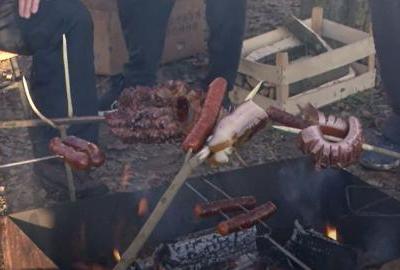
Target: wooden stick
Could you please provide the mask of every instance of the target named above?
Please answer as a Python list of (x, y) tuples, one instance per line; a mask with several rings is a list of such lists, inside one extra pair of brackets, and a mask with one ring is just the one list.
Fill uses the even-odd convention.
[[(82, 124), (89, 123), (102, 122), (105, 120), (105, 116), (82, 116), (78, 117), (64, 118), (59, 118), (49, 119), (57, 125), (61, 125)], [(31, 119), (29, 120), (16, 120), (4, 121), (0, 121), (0, 129), (5, 129), (24, 128), (35, 127), (47, 125), (49, 124), (40, 119)]]
[(192, 173), (192, 171), (203, 163), (205, 159), (203, 156), (198, 155), (191, 157), (190, 150), (185, 158), (186, 161), (174, 179), (169, 187), (162, 196), (155, 208), (146, 222), (142, 227), (140, 231), (128, 248), (124, 253), (120, 261), (114, 268), (114, 270), (125, 270), (132, 265), (136, 261), (138, 254), (165, 213), (172, 202), (176, 195), (187, 179)]
[(244, 101), (246, 102), (247, 101), (251, 100), (256, 96), (264, 82), (262, 81), (260, 81), (255, 87), (254, 89), (250, 91), (250, 92)]
[[(368, 151), (377, 153), (388, 156), (393, 158), (400, 159), (400, 153), (390, 150), (375, 146), (367, 144), (363, 144), (362, 147), (364, 151)], [(285, 132), (289, 133), (296, 134), (300, 133), (302, 131), (300, 129), (283, 126), (279, 126), (273, 125), (272, 127), (275, 129)], [(326, 135), (324, 135), (325, 138), (331, 141), (336, 142), (340, 141), (343, 139), (335, 137)]]
[(66, 89), (67, 105), (68, 117), (73, 117), (74, 112), (73, 107), (72, 96), (71, 92), (70, 77), (69, 66), (68, 55), (68, 51), (66, 35), (64, 34), (62, 35), (63, 43), (62, 49), (63, 57), (64, 70), (65, 78), (65, 85)]

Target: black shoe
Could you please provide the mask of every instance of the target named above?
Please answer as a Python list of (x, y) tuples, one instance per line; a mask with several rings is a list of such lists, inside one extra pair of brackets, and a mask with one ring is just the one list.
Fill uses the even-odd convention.
[(115, 75), (111, 77), (111, 89), (102, 96), (99, 100), (99, 110), (102, 111), (106, 111), (112, 109), (112, 106), (118, 98), (122, 92), (124, 88), (124, 76), (120, 74), (119, 75)]
[[(370, 152), (364, 151), (360, 159), (360, 163), (364, 168), (373, 170), (384, 171), (392, 170), (400, 165), (400, 160), (384, 155), (379, 154), (374, 152)], [(374, 135), (371, 139), (369, 138), (371, 144), (386, 149), (398, 152), (400, 152), (400, 145), (394, 143), (382, 135)]]
[[(35, 176), (37, 180), (50, 196), (54, 198), (60, 199), (64, 199), (68, 198), (69, 193), (64, 164), (56, 159), (52, 161), (42, 162), (34, 165), (34, 170)], [(76, 194), (77, 198), (81, 199), (89, 197), (105, 195), (109, 192), (108, 187), (104, 184), (97, 181), (92, 178), (89, 172), (84, 171), (82, 172), (73, 172), (75, 186), (76, 190)]]

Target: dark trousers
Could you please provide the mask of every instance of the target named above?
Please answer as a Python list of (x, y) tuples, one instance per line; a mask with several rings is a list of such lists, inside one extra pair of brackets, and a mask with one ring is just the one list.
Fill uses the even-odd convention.
[[(125, 65), (124, 72), (125, 82), (126, 86), (147, 85), (153, 85), (156, 80), (156, 74), (163, 51), (168, 19), (174, 4), (175, 0), (118, 0), (120, 17), (121, 22), (129, 54), (129, 62)], [(210, 62), (209, 73), (205, 83), (208, 83), (215, 78), (221, 76), (228, 80), (230, 90), (232, 88), (235, 80), (241, 52), (245, 24), (246, 0), (206, 0), (206, 15), (210, 33), (208, 44)]]
[(399, 77), (400, 62), (400, 1), (390, 0), (370, 0), (374, 36), (377, 53), (379, 60), (381, 74), (386, 93), (394, 111), (394, 115), (390, 117), (384, 127), (384, 135), (393, 141), (400, 144), (400, 75)]
[[(67, 107), (64, 71), (62, 53), (62, 33), (66, 34), (68, 45), (69, 66), (74, 113), (76, 116), (97, 115), (98, 111), (94, 67), (93, 42), (93, 27), (90, 15), (84, 5), (78, 0), (41, 0), (38, 13), (27, 19), (20, 18), (17, 13), (17, 0), (2, 0), (0, 7), (0, 50), (5, 50), (27, 55), (32, 55), (33, 59), (30, 90), (36, 105), (44, 115), (51, 118), (67, 116)], [(57, 131), (50, 127), (29, 129), (36, 156), (45, 155), (47, 151), (49, 138), (59, 135)], [(68, 132), (93, 142), (97, 142), (98, 130), (98, 125), (89, 124), (72, 126)]]

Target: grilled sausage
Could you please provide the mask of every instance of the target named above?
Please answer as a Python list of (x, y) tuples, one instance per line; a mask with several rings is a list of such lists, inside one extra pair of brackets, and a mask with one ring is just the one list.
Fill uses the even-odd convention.
[[(356, 117), (350, 117), (347, 124), (349, 128), (347, 133), (344, 139), (338, 142), (332, 142), (325, 139), (323, 130), (320, 126), (316, 125), (311, 126), (301, 131), (299, 135), (299, 145), (303, 153), (311, 155), (315, 163), (317, 168), (324, 168), (332, 166), (345, 167), (357, 162), (361, 154), (363, 141), (361, 122)], [(331, 127), (329, 128), (333, 129), (335, 128)]]
[(183, 142), (182, 147), (185, 151), (189, 151), (191, 149), (195, 152), (199, 151), (212, 131), (217, 120), (224, 97), (226, 92), (227, 86), (227, 81), (222, 78), (216, 78), (209, 86), (206, 98), (203, 105), (200, 116), (198, 120)]
[(68, 164), (75, 170), (86, 170), (90, 168), (90, 162), (89, 157), (86, 153), (77, 151), (73, 148), (68, 146), (62, 142), (61, 138), (57, 137), (55, 137), (50, 141), (49, 146), (50, 151), (57, 155), (61, 156), (67, 164)]
[(100, 150), (98, 146), (92, 143), (77, 137), (73, 136), (69, 136), (64, 139), (63, 140), (64, 144), (73, 148), (77, 151), (86, 153), (89, 157), (91, 165), (96, 166), (94, 167), (99, 167), (103, 165), (105, 161), (105, 157), (104, 153)]
[(303, 129), (309, 126), (309, 123), (302, 118), (298, 116), (296, 116), (284, 111), (273, 106), (271, 106), (267, 109), (267, 113), (270, 119), (271, 120), (279, 123), (285, 126), (291, 127), (294, 128)]
[(256, 198), (253, 196), (245, 196), (241, 197), (232, 199), (221, 200), (208, 203), (199, 203), (195, 205), (194, 212), (197, 217), (205, 217), (212, 216), (217, 214), (221, 211), (226, 212), (230, 212), (240, 210), (244, 207), (248, 209), (253, 209), (256, 205)]
[(230, 219), (219, 223), (217, 227), (218, 233), (224, 236), (243, 229), (249, 228), (256, 224), (261, 220), (267, 218), (271, 216), (276, 212), (277, 208), (272, 202), (267, 202), (267, 203), (251, 210), (247, 213), (242, 214), (234, 217)]
[(347, 122), (343, 119), (330, 114), (327, 118), (325, 114), (318, 110), (310, 104), (308, 104), (301, 108), (304, 119), (308, 126), (315, 125), (319, 126), (323, 134), (337, 137), (344, 138), (347, 134), (349, 130), (349, 126)]

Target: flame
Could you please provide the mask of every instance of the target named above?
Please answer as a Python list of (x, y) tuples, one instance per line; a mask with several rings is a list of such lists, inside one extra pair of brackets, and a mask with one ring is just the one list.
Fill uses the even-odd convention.
[(337, 230), (334, 226), (330, 225), (327, 225), (326, 230), (326, 236), (336, 241), (338, 240), (338, 237)]
[(120, 262), (121, 260), (121, 255), (119, 251), (117, 251), (119, 250), (114, 248), (113, 251), (113, 256), (116, 262)]
[(141, 198), (140, 202), (139, 200), (138, 209), (138, 215), (141, 217), (146, 216), (149, 211), (149, 207), (148, 200), (145, 198)]

